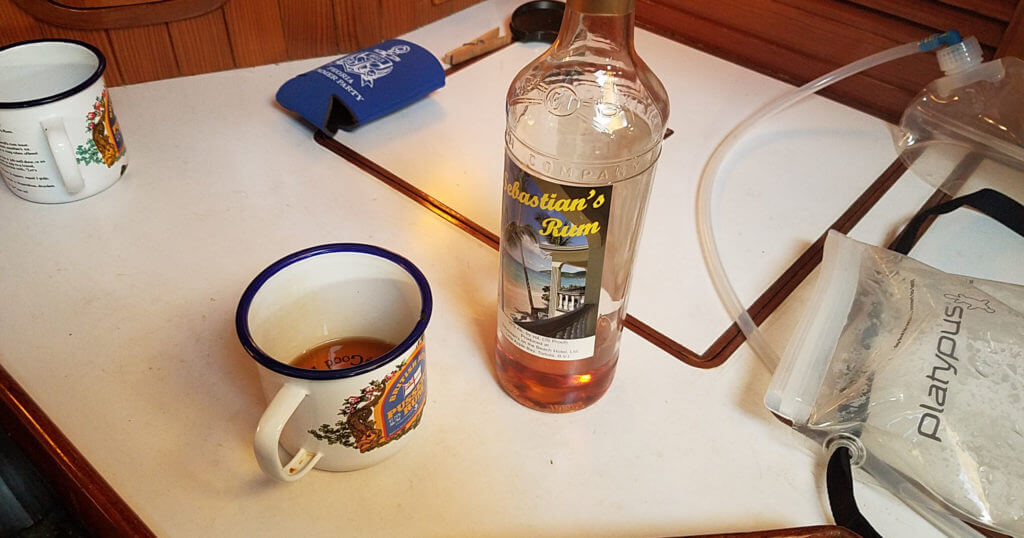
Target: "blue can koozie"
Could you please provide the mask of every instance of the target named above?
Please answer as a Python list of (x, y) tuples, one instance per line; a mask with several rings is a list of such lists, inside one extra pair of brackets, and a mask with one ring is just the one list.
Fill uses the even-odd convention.
[(284, 107), (297, 113), (321, 129), (332, 134), (338, 129), (350, 130), (408, 105), (424, 97), (433, 91), (444, 86), (445, 75), (443, 67), (433, 54), (420, 46), (406, 40), (392, 39), (348, 55), (288, 80), (277, 92), (276, 99)]

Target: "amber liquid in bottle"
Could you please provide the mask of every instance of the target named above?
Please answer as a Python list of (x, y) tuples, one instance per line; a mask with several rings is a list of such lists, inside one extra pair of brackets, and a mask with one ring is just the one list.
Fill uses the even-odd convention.
[(522, 70), (509, 88), (506, 142), (506, 166), (503, 184), (499, 324), (495, 361), (499, 383), (512, 398), (528, 407), (549, 412), (570, 412), (592, 405), (609, 389), (617, 362), (630, 274), (668, 112), (664, 87), (636, 55), (632, 44), (633, 0), (569, 0), (558, 39), (546, 53)]
[(608, 328), (602, 331), (600, 320), (597, 335), (598, 345), (595, 354), (589, 358), (571, 361), (554, 361), (525, 352), (506, 340), (499, 332), (496, 353), (498, 377), (503, 389), (516, 401), (531, 408), (549, 412), (569, 412), (579, 410), (597, 401), (608, 389), (613, 377), (618, 355), (619, 333)]

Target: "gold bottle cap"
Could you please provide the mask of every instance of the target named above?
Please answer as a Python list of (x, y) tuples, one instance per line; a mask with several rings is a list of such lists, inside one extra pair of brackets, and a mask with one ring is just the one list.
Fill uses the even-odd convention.
[(567, 6), (571, 9), (583, 14), (614, 15), (624, 15), (635, 11), (635, 0), (567, 0)]

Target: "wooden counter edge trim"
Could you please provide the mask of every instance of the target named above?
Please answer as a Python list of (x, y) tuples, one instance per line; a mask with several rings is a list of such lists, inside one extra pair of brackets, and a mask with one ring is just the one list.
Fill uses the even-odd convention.
[(415, 186), (407, 182), (375, 162), (333, 138), (322, 131), (317, 130), (314, 135), (314, 141), (366, 172), (425, 207), (449, 222), (458, 227), (495, 249), (499, 247), (499, 239), (497, 235), (459, 213)]
[(834, 525), (820, 525), (818, 526), (794, 527), (790, 528), (758, 531), (717, 534), (708, 534), (693, 536), (691, 538), (805, 538), (858, 538), (857, 534), (845, 528)]
[[(845, 234), (850, 232), (868, 212), (907, 170), (906, 165), (897, 157), (886, 169), (816, 241), (810, 245), (772, 285), (749, 307), (748, 311), (755, 323), (761, 325), (812, 271), (821, 262), (824, 243), (828, 230), (835, 230)], [(745, 337), (734, 322), (708, 349), (702, 358), (710, 367), (721, 363), (745, 341)]]
[(67, 503), (70, 510), (96, 536), (130, 536), (149, 537), (156, 536), (104, 479), (4, 368), (0, 368), (0, 422), (40, 472)]
[[(314, 135), (314, 141), (391, 187), (483, 242), (495, 250), (499, 249), (499, 239), (497, 235), (434, 198), (425, 192), (404, 180), (375, 162), (318, 129)], [(680, 360), (694, 366), (704, 367), (701, 363), (701, 356), (667, 337), (627, 313), (623, 325)]]
[[(500, 247), (498, 236), (375, 162), (318, 129), (314, 135), (314, 141), (458, 227), (496, 250)], [(632, 331), (686, 364), (705, 369), (720, 366), (746, 339), (734, 322), (702, 355), (697, 353), (627, 313), (623, 324)], [(820, 261), (825, 232), (758, 298), (749, 310), (756, 323), (762, 323), (802, 281)], [(847, 233), (888, 190), (905, 171), (905, 167), (897, 158), (829, 228)]]

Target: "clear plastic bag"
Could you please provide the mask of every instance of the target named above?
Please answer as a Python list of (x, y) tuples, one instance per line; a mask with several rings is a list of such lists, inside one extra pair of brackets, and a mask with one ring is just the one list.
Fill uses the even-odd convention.
[(945, 273), (898, 253), (858, 242), (830, 231), (814, 297), (788, 347), (766, 395), (766, 405), (777, 414), (790, 419), (797, 430), (828, 447), (847, 446), (856, 463), (881, 484), (952, 535), (970, 531), (959, 519), (1013, 535), (1024, 534), (1024, 287)]

